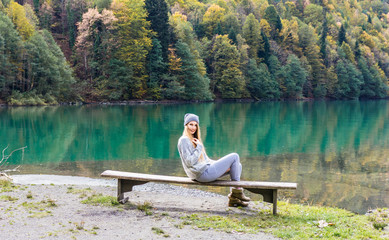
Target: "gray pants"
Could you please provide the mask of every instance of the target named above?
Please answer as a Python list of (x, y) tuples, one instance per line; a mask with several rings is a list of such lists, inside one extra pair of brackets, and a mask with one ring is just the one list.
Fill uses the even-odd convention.
[(240, 178), (242, 170), (242, 164), (241, 166), (239, 155), (236, 153), (231, 153), (216, 161), (209, 165), (208, 166), (207, 168), (196, 180), (200, 182), (209, 182), (213, 181), (222, 176), (230, 169), (229, 174), (232, 181), (240, 181)]

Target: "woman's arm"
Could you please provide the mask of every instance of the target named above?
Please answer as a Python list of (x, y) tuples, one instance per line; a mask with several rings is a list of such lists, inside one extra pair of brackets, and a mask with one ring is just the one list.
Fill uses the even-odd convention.
[(189, 168), (193, 166), (197, 163), (202, 152), (203, 147), (201, 144), (197, 144), (197, 145), (196, 149), (191, 142), (189, 138), (185, 137), (182, 138), (181, 137), (178, 144), (178, 148), (181, 158), (185, 164)]

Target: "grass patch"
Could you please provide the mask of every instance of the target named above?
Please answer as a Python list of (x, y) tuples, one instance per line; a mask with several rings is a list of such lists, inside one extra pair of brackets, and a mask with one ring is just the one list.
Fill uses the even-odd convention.
[(45, 208), (50, 207), (55, 207), (57, 206), (55, 202), (55, 200), (49, 199), (45, 200), (43, 200), (39, 202), (23, 202), (20, 206), (24, 207), (25, 208), (30, 210), (35, 209), (37, 209), (41, 211), (45, 210)]
[(7, 195), (2, 195), (1, 197), (0, 195), (0, 200), (13, 202), (18, 200), (18, 198)]
[(46, 211), (42, 212), (31, 212), (31, 215), (27, 216), (30, 218), (43, 218), (49, 216), (51, 216), (52, 215), (50, 211)]
[(100, 194), (94, 194), (94, 195), (87, 197), (87, 199), (81, 201), (81, 203), (86, 204), (94, 205), (95, 206), (99, 205), (104, 206), (118, 206), (119, 204), (116, 197), (111, 196), (107, 196)]
[(19, 186), (14, 185), (11, 181), (5, 180), (0, 180), (0, 193), (5, 192), (13, 192), (13, 191), (18, 189), (21, 187)]
[(145, 212), (146, 215), (151, 215), (153, 214), (151, 210), (153, 208), (151, 202), (145, 201), (147, 202), (142, 203), (144, 204), (137, 205), (137, 209), (143, 212)]
[(368, 218), (372, 223), (374, 228), (378, 230), (382, 230), (383, 229), (389, 225), (389, 209), (387, 208), (383, 208), (381, 209), (377, 209), (369, 212), (368, 214)]
[(170, 237), (170, 235), (168, 234), (163, 230), (157, 227), (152, 227), (152, 231), (158, 235), (163, 235), (163, 237)]
[[(375, 217), (355, 214), (345, 210), (335, 208), (308, 206), (279, 202), (278, 205), (278, 215), (274, 216), (268, 211), (262, 211), (253, 216), (244, 216), (237, 214), (225, 216), (215, 216), (192, 214), (182, 218), (184, 225), (191, 225), (204, 230), (211, 229), (216, 229), (228, 232), (232, 231), (247, 233), (256, 233), (260, 231), (270, 233), (277, 237), (288, 239), (383, 239), (388, 239), (381, 230), (377, 230), (373, 225), (372, 219), (376, 219)], [(385, 213), (376, 218), (384, 217), (388, 221), (387, 215)], [(385, 222), (383, 220), (377, 222)]]

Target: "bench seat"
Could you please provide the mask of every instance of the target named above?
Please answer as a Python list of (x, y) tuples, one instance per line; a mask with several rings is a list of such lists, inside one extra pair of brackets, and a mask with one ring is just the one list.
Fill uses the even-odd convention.
[(179, 177), (147, 174), (127, 172), (107, 170), (100, 174), (104, 177), (114, 178), (118, 179), (118, 189), (117, 193), (118, 201), (122, 203), (126, 202), (129, 198), (124, 198), (124, 193), (132, 191), (133, 186), (144, 184), (148, 182), (173, 183), (180, 184), (212, 186), (229, 187), (241, 187), (251, 192), (262, 195), (265, 202), (273, 203), (273, 214), (277, 214), (277, 191), (281, 189), (290, 189), (292, 190), (297, 188), (297, 183), (283, 182), (269, 182), (247, 181), (237, 181), (217, 180), (212, 182), (202, 183), (191, 179), (187, 177)]

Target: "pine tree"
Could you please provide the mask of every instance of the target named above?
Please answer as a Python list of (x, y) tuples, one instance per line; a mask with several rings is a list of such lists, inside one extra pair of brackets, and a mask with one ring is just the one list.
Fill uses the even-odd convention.
[(154, 38), (153, 39), (153, 46), (148, 56), (147, 63), (148, 72), (149, 78), (147, 82), (147, 86), (148, 96), (152, 97), (154, 99), (159, 99), (161, 98), (160, 93), (160, 88), (162, 81), (162, 77), (163, 75), (166, 71), (166, 64), (163, 60), (162, 51), (162, 47), (158, 39)]
[(256, 61), (251, 58), (247, 67), (247, 71), (246, 77), (248, 82), (247, 87), (252, 97), (256, 99), (277, 99), (280, 97), (280, 93), (278, 84), (274, 78), (270, 73), (265, 63), (261, 63), (258, 68)]
[(364, 98), (382, 98), (387, 96), (386, 92), (387, 88), (387, 87), (384, 82), (386, 79), (383, 80), (377, 70), (373, 66), (369, 68), (366, 61), (364, 57), (360, 57), (358, 60), (358, 65), (363, 77), (363, 82), (361, 86), (361, 91), (360, 96)]
[(0, 11), (0, 63), (0, 99), (4, 100), (10, 95), (13, 90), (17, 90), (17, 86), (22, 82), (21, 75), (22, 77), (22, 68), (21, 64), (22, 60), (21, 58), (24, 45), (10, 18)]
[(342, 24), (338, 34), (338, 45), (341, 46), (343, 42), (346, 42), (346, 31), (343, 24)]
[(283, 71), (285, 72), (285, 77), (283, 83), (282, 81), (283, 96), (286, 98), (298, 98), (302, 96), (302, 92), (303, 86), (305, 83), (307, 79), (307, 73), (306, 71), (301, 64), (300, 60), (293, 54), (292, 54), (288, 56), (287, 64), (283, 67)]
[(180, 40), (176, 43), (177, 55), (181, 60), (181, 64), (180, 73), (181, 73), (178, 77), (180, 82), (182, 82), (185, 88), (184, 95), (185, 99), (190, 100), (211, 100), (211, 95), (209, 91), (209, 79), (208, 79), (200, 73), (196, 65), (196, 59), (192, 54), (188, 45)]
[(325, 67), (326, 66), (328, 66), (327, 51), (327, 40), (328, 28), (328, 24), (326, 14), (327, 13), (325, 9), (323, 10), (324, 16), (324, 20), (322, 26), (322, 30), (320, 38), (320, 50), (321, 58), (323, 59)]
[(277, 39), (278, 37), (278, 35), (282, 28), (282, 23), (280, 18), (277, 12), (275, 7), (272, 5), (266, 8), (265, 15), (262, 17), (267, 20), (270, 25), (272, 29), (271, 33), (272, 37), (273, 38)]
[(163, 60), (164, 62), (168, 62), (168, 57), (169, 35), (169, 20), (168, 13), (169, 11), (168, 6), (165, 0), (145, 0), (145, 6), (148, 13), (146, 20), (150, 21), (152, 30), (157, 33), (157, 38), (160, 42)]

